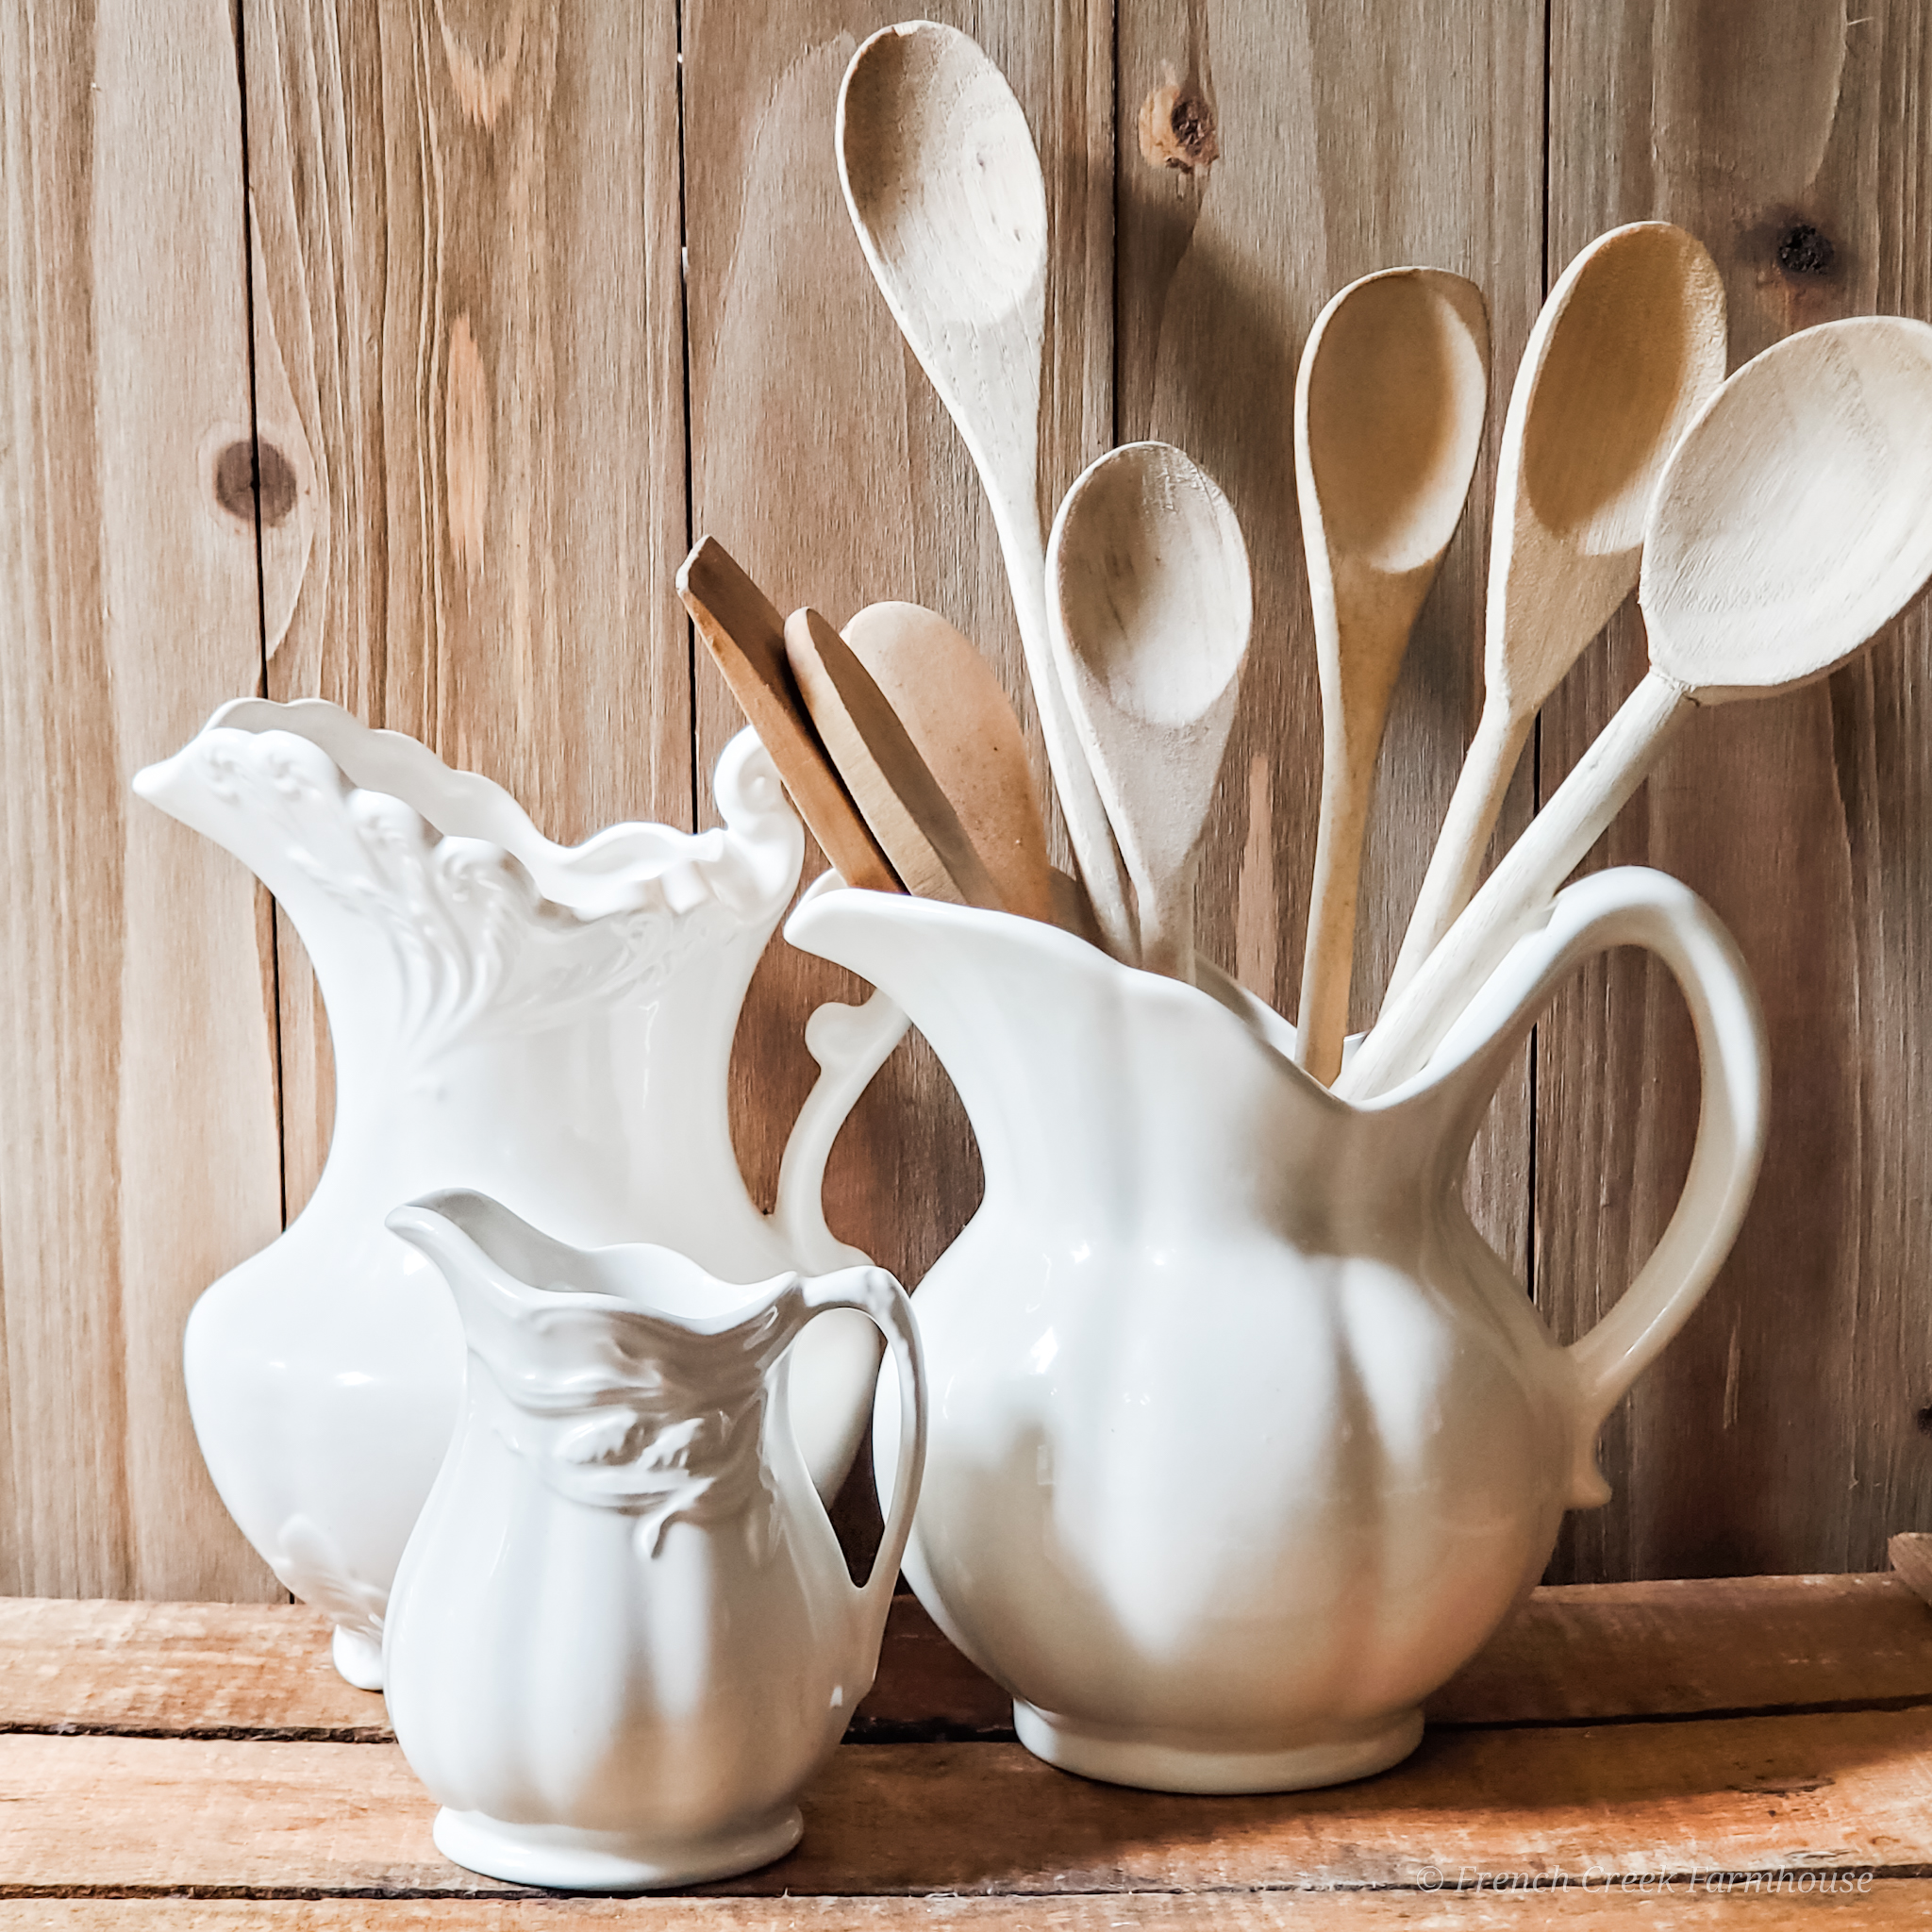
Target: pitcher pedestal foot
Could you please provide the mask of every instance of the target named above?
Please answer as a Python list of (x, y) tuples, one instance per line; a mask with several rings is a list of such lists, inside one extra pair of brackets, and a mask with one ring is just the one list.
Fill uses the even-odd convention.
[(737, 1875), (780, 1858), (796, 1845), (803, 1832), (802, 1813), (795, 1807), (785, 1807), (743, 1829), (680, 1840), (644, 1840), (629, 1835), (554, 1825), (508, 1824), (476, 1812), (460, 1812), (445, 1807), (438, 1812), (433, 1830), (434, 1844), (451, 1860), (475, 1873), (510, 1882), (569, 1890), (636, 1891), (692, 1884)]
[(334, 1667), (343, 1679), (358, 1690), (380, 1691), (385, 1685), (381, 1641), (363, 1632), (338, 1626), (334, 1630), (331, 1646), (331, 1657)]
[(1335, 1736), (1288, 1748), (1263, 1751), (1216, 1751), (1089, 1727), (1015, 1700), (1013, 1722), (1021, 1743), (1041, 1760), (1088, 1778), (1146, 1790), (1202, 1794), (1264, 1793), (1315, 1788), (1364, 1778), (1397, 1764), (1416, 1748), (1424, 1732), (1421, 1709), (1407, 1710), (1352, 1735)]

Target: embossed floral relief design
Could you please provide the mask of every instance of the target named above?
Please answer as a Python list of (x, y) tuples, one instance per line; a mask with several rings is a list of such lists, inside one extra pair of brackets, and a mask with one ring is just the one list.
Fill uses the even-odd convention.
[(633, 906), (588, 919), (544, 897), (516, 857), (487, 841), (443, 835), (399, 797), (352, 788), (325, 755), (282, 734), (249, 736), (238, 732), (215, 737), (203, 747), (204, 777), (212, 794), (281, 832), (286, 861), (323, 899), (381, 935), (396, 970), (395, 1046), (417, 1070), (456, 1045), (508, 1032), (568, 1024), (588, 1007), (648, 1002), (683, 966), (741, 930), (742, 921), (679, 871), (675, 906), (667, 877), (639, 876)]
[(496, 1432), (518, 1453), (534, 1458), (546, 1483), (571, 1500), (636, 1516), (639, 1553), (655, 1557), (672, 1523), (715, 1525), (743, 1515), (763, 1499), (747, 1527), (761, 1540), (772, 1526), (774, 1499), (762, 1451), (768, 1370), (795, 1330), (795, 1312), (785, 1297), (723, 1335), (704, 1335), (639, 1311), (615, 1306), (608, 1315), (576, 1305), (531, 1314), (527, 1324), (553, 1344), (575, 1332), (600, 1359), (568, 1374), (545, 1373), (526, 1359), (518, 1373), (491, 1363), (492, 1375), (512, 1407), (515, 1420), (498, 1420)]

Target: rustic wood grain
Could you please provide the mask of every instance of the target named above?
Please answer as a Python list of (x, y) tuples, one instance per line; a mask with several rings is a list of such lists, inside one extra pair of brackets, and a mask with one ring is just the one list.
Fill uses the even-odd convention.
[(1862, 1927), (1922, 1925), (1932, 1909), (1932, 1881), (1788, 1871), (1780, 1874), (1689, 1876), (1625, 1892), (1592, 1879), (1592, 1890), (1518, 1890), (1509, 1874), (1480, 1874), (1457, 1893), (1289, 1890), (1241, 1894), (1108, 1893), (1054, 1897), (576, 1898), (439, 1900), (0, 1900), (0, 1928), (45, 1927), (47, 1932), (121, 1932), (121, 1928), (158, 1925), (169, 1932), (568, 1932), (578, 1925), (625, 1924), (658, 1932), (807, 1932), (819, 1927), (859, 1927), (896, 1932), (961, 1926), (975, 1932), (1111, 1932), (1111, 1928), (1162, 1927), (1177, 1932), (1313, 1932), (1313, 1928), (1405, 1928), (1405, 1932), (1475, 1932), (1475, 1928), (1682, 1926), (1743, 1926), (1750, 1932), (1823, 1924), (1822, 1912)]
[[(845, 58), (894, 8), (398, 0), (99, 0), (58, 8), (0, 0), (0, 308), (8, 432), (0, 441), (0, 817), (7, 885), (0, 945), (0, 1588), (247, 1597), (270, 1591), (199, 1473), (178, 1380), (178, 1328), (193, 1295), (307, 1198), (329, 1132), (327, 1033), (300, 949), (225, 856), (126, 800), (126, 775), (263, 677), (272, 696), (322, 692), (507, 781), (557, 837), (628, 815), (693, 823), (733, 710), (691, 644), (670, 581), (697, 511), (788, 606), (917, 597), (986, 643), (1041, 755), (991, 527), (962, 449), (872, 288), (837, 192), (830, 121)], [(1011, 76), (1042, 153), (1055, 227), (1041, 503), (1109, 442), (1153, 434), (1183, 443), (1231, 492), (1257, 566), (1257, 647), (1201, 876), (1200, 942), (1278, 1005), (1292, 1005), (1313, 841), (1321, 733), (1289, 444), (1293, 359), (1322, 301), (1356, 273), (1414, 259), (1474, 275), (1491, 300), (1497, 376), (1475, 511), (1452, 547), (1398, 687), (1367, 858), (1356, 1020), (1372, 1014), (1477, 708), (1479, 620), (1495, 425), (1541, 288), (1602, 227), (1660, 214), (1700, 234), (1726, 275), (1735, 359), (1809, 322), (1875, 308), (1931, 316), (1932, 21), (1910, 0), (1840, 9), (1804, 0), (1393, 0), (1368, 17), (1341, 0), (1104, 0), (1055, 8), (960, 0), (945, 8)], [(1932, 1527), (1932, 1342), (1913, 1289), (1932, 1262), (1932, 1138), (1924, 1130), (1932, 860), (1926, 619), (1919, 614), (1828, 687), (1699, 720), (1606, 841), (1606, 858), (1662, 864), (1711, 898), (1757, 973), (1774, 1033), (1774, 1140), (1756, 1206), (1725, 1279), (1606, 1434), (1616, 1503), (1565, 1529), (1557, 1577), (1855, 1567), (1879, 1562), (1888, 1532)], [(1596, 1318), (1650, 1247), (1676, 1191), (1693, 1124), (1683, 1013), (1657, 974), (1616, 958), (1574, 981), (1538, 1044), (1532, 1244), (1528, 1072), (1504, 1094), (1471, 1165), (1476, 1216), (1567, 1336)], [(941, 1074), (915, 1041), (863, 1101), (831, 1164), (833, 1223), (914, 1282), (968, 1214), (978, 1191), (970, 1133)], [(810, 1006), (857, 983), (776, 944), (760, 972), (733, 1067), (735, 1131), (760, 1195), (812, 1070), (799, 1033)], [(1550, 708), (1539, 752), (1545, 795), (1637, 677), (1641, 640), (1626, 614)]]
[(7, 0), (0, 16), (0, 1589), (54, 1593), (258, 1596), (274, 1585), (227, 1522), (196, 1455), (178, 1368), (181, 1324), (201, 1288), (275, 1233), (279, 1205), (272, 1044), (252, 885), (221, 854), (131, 797), (130, 774), (192, 734), (217, 699), (258, 687), (260, 649), (252, 491), (241, 115), (231, 24), (222, 0), (121, 0), (51, 8)]
[[(255, 335), (265, 475), (290, 480), (264, 516), (264, 563), (271, 697), (326, 696), (508, 786), (548, 836), (570, 841), (626, 817), (691, 825), (692, 802), (688, 630), (671, 579), (687, 546), (675, 10), (659, 5), (493, 6), (479, 0), (244, 0), (250, 188), (259, 242)], [(325, 1150), (331, 1109), (326, 1039), (308, 969), (284, 922), (281, 974), (290, 1211), (306, 1200)]]
[(1471, 1663), (1427, 1702), (1431, 1724), (1575, 1722), (1605, 1718), (1773, 1710), (1932, 1698), (1932, 1613), (1899, 1578), (1884, 1575), (1786, 1576), (1586, 1585), (1540, 1589)]
[[(806, 0), (776, 9), (691, 0), (683, 19), (693, 513), (787, 608), (809, 602), (838, 625), (869, 602), (904, 598), (938, 611), (986, 649), (1024, 716), (1036, 783), (1044, 794), (1045, 764), (992, 525), (960, 441), (901, 339), (869, 274), (840, 195), (833, 142), (840, 76), (859, 42), (904, 8)], [(1096, 1), (1049, 8), (999, 1), (937, 7), (933, 17), (972, 31), (1013, 84), (1042, 158), (1053, 238), (1040, 485), (1049, 505), (1110, 439), (1110, 8)], [(896, 1054), (857, 1109), (832, 1158), (826, 1191), (832, 1228), (914, 1284), (964, 1222), (979, 1194), (978, 1168), (962, 1111), (923, 1041)], [(767, 954), (752, 989), (734, 1068), (734, 1131), (756, 1195), (770, 1198), (784, 1136), (815, 1071), (802, 1044), (802, 1021), (824, 998), (857, 998), (860, 982), (778, 942)], [(697, 762), (707, 766), (740, 721), (708, 665), (698, 668)]]
[[(1252, 1798), (1184, 1798), (1106, 1787), (1061, 1774), (1008, 1743), (843, 1746), (804, 1793), (805, 1840), (785, 1860), (710, 1889), (732, 1895), (974, 1892), (1041, 1894), (1347, 1886), (1425, 1888), (1453, 1873), (1664, 1874), (1783, 1867), (1916, 1874), (1928, 1860), (1926, 1808), (1932, 1793), (1932, 1707), (1911, 1710), (1434, 1734), (1406, 1764), (1378, 1778), (1316, 1792)], [(434, 1807), (393, 1745), (14, 1735), (0, 1738), (0, 1865), (6, 1889), (367, 1890), (481, 1896), (508, 1889), (444, 1861), (429, 1841)]]
[[(1932, 1701), (1932, 1613), (1899, 1577), (1753, 1577), (1540, 1589), (1471, 1663), (1428, 1702), (1435, 1726), (1571, 1724), (1624, 1718), (1756, 1713)], [(67, 1730), (147, 1735), (272, 1734), (284, 1737), (379, 1740), (391, 1736), (381, 1698), (348, 1687), (327, 1664), (327, 1619), (307, 1607), (0, 1599), (0, 1730)], [(901, 1597), (892, 1604), (874, 1686), (857, 1710), (851, 1739), (871, 1741), (1010, 1734), (1010, 1701), (945, 1640), (915, 1599)]]
[[(1772, 1133), (1754, 1205), (1726, 1271), (1697, 1315), (1606, 1432), (1605, 1465), (1619, 1496), (1604, 1512), (1570, 1520), (1552, 1577), (1722, 1574), (1875, 1567), (1888, 1532), (1932, 1524), (1932, 1345), (1916, 1288), (1932, 1257), (1932, 1141), (1924, 1132), (1932, 777), (1924, 716), (1929, 642), (1921, 614), (1827, 685), (1694, 719), (1604, 843), (1607, 860), (1660, 865), (1705, 894), (1737, 937), (1758, 982), (1772, 1035)], [(1553, 270), (1603, 227), (1653, 215), (1681, 223), (1707, 242), (1726, 279), (1733, 366), (1793, 329), (1875, 309), (1932, 317), (1932, 262), (1923, 246), (1932, 132), (1932, 21), (1908, 0), (1841, 10), (1790, 0), (1625, 0), (1612, 8), (1556, 0), (1551, 31), (1550, 259)], [(1541, 1031), (1538, 1065), (1538, 1297), (1565, 1336), (1588, 1325), (1626, 1282), (1659, 1232), (1681, 1182), (1696, 1115), (1687, 1020), (1663, 974), (1620, 957), (1581, 974)], [(1639, 621), (1627, 613), (1545, 712), (1540, 778), (1545, 794), (1568, 770), (1643, 668)]]
[(381, 1695), (354, 1689), (334, 1669), (329, 1657), (330, 1618), (305, 1606), (0, 1599), (0, 1728), (102, 1730), (162, 1734), (244, 1732), (325, 1737), (341, 1741), (391, 1737)]
[[(1241, 708), (1201, 867), (1197, 942), (1217, 962), (1265, 978), (1252, 989), (1292, 1017), (1312, 870), (1323, 741), (1314, 646), (1293, 483), (1292, 401), (1297, 358), (1315, 315), (1339, 287), (1370, 271), (1407, 263), (1445, 268), (1475, 280), (1491, 304), (1493, 367), (1491, 424), (1467, 514), (1421, 615), (1391, 711), (1365, 852), (1354, 969), (1353, 1024), (1373, 1018), (1479, 708), (1482, 591), (1495, 445), (1512, 371), (1540, 301), (1543, 7), (1534, 0), (1403, 0), (1364, 16), (1329, 0), (1121, 0), (1119, 9), (1118, 290), (1119, 436), (1178, 441), (1217, 478), (1240, 514), (1253, 564), (1257, 618)], [(1528, 1098), (1522, 1077), (1507, 1083), (1472, 1158), (1469, 1200), (1483, 1232), (1521, 1268), (1528, 1248)], [(1521, 824), (1526, 775), (1504, 824)], [(1257, 847), (1247, 836), (1258, 817), (1271, 836)]]

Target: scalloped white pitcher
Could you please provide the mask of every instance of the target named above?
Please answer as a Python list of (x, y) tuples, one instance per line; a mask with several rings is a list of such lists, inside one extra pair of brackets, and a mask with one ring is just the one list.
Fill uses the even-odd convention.
[[(1754, 1184), (1765, 1127), (1763, 1024), (1740, 958), (1707, 907), (1662, 874), (1621, 869), (1573, 885), (1485, 984), (1424, 1070), (1398, 1089), (1358, 1107), (1339, 1099), (1293, 1064), (1291, 1028), (1208, 968), (1198, 988), (1123, 967), (1074, 936), (1004, 914), (816, 886), (787, 924), (791, 942), (863, 974), (907, 1009), (952, 1076), (976, 1133), (986, 1175), (983, 1206), (915, 1294), (934, 1398), (926, 1474), (905, 1566), (917, 1594), (955, 1643), (1013, 1694), (1020, 1739), (1046, 1760), (1100, 1779), (1179, 1791), (1281, 1790), (1363, 1776), (1401, 1759), (1420, 1740), (1423, 1700), (1476, 1651), (1547, 1564), (1563, 1510), (1607, 1499), (1593, 1447), (1601, 1421), (1701, 1298), (1729, 1248)], [(1459, 1179), (1481, 1115), (1557, 980), (1585, 953), (1622, 943), (1653, 949), (1686, 993), (1702, 1064), (1702, 1119), (1685, 1191), (1661, 1242), (1620, 1303), (1580, 1342), (1562, 1348), (1463, 1210)], [(882, 1407), (874, 1417), (882, 1493), (889, 1494), (896, 1420)]]
[[(925, 1401), (917, 1332), (907, 1298), (889, 1274), (872, 1267), (734, 1286), (663, 1247), (630, 1244), (585, 1254), (545, 1237), (491, 1200), (463, 1191), (402, 1207), (388, 1224), (439, 1268), (459, 1309), (471, 1362), (463, 1419), (399, 1568), (385, 1644), (388, 1707), (404, 1754), (440, 1805), (436, 1844), (468, 1868), (518, 1883), (614, 1891), (689, 1884), (744, 1871), (784, 1855), (801, 1836), (797, 1791), (836, 1743), (871, 1683), (921, 1473)], [(788, 1360), (818, 1328), (837, 1320), (874, 1322), (891, 1347), (896, 1498), (868, 1582), (856, 1587), (785, 1421)]]
[[(725, 826), (694, 836), (655, 824), (617, 824), (569, 849), (543, 840), (509, 794), (477, 774), (453, 772), (413, 739), (367, 727), (333, 704), (245, 700), (225, 706), (181, 752), (136, 775), (136, 791), (248, 863), (296, 924), (319, 977), (334, 1047), (337, 1115), (327, 1161), (310, 1202), (276, 1241), (213, 1284), (194, 1306), (184, 1341), (188, 1395), (202, 1452), (226, 1507), (284, 1585), (333, 1617), (335, 1663), (352, 1683), (379, 1688), (382, 1618), (396, 1563), (452, 1435), (463, 1381), (462, 1329), (437, 1273), (383, 1224), (397, 1203), (451, 1186), (480, 1189), (574, 1244), (654, 1241), (740, 1284), (864, 1260), (827, 1232), (818, 1194), (830, 1141), (903, 1024), (885, 1005), (855, 1020), (842, 1007), (807, 1030), (824, 1070), (788, 1145), (775, 1214), (762, 1216), (748, 1196), (729, 1140), (725, 1076), (747, 982), (799, 875), (804, 836), (761, 747), (744, 731), (722, 754), (713, 787)], [(861, 1314), (818, 1322), (797, 1349), (791, 1410), (808, 1465), (826, 1495), (841, 1481), (860, 1436), (877, 1361), (876, 1336)]]

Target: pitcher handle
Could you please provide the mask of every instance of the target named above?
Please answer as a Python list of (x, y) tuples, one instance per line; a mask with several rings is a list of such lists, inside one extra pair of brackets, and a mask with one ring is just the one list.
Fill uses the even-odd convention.
[(1565, 1352), (1574, 1369), (1576, 1460), (1571, 1475), (1570, 1507), (1596, 1507), (1611, 1493), (1595, 1462), (1595, 1435), (1610, 1410), (1674, 1335), (1710, 1286), (1733, 1243), (1755, 1185), (1766, 1133), (1768, 1060), (1763, 1020), (1747, 968), (1734, 941), (1707, 906), (1679, 881), (1646, 868), (1618, 868), (1589, 876), (1557, 894), (1547, 924), (1511, 948), (1441, 1042), (1419, 1084), (1432, 1085), (1460, 1065), (1494, 1066), (1496, 1078), (1561, 979), (1583, 958), (1619, 945), (1640, 945), (1660, 958), (1685, 996), (1696, 1039), (1702, 1087), (1699, 1123), (1688, 1174), (1672, 1218), (1653, 1252), (1614, 1307)]
[(809, 1274), (862, 1263), (867, 1257), (832, 1235), (825, 1220), (823, 1198), (824, 1178), (831, 1148), (858, 1099), (909, 1027), (908, 1016), (881, 991), (858, 1008), (834, 1001), (817, 1007), (807, 1022), (804, 1040), (822, 1071), (796, 1119), (782, 1156), (773, 1220), (796, 1266)]
[(855, 1267), (802, 1283), (807, 1322), (822, 1312), (851, 1308), (867, 1316), (880, 1329), (891, 1354), (900, 1398), (900, 1432), (891, 1503), (868, 1580), (856, 1590), (864, 1609), (882, 1625), (906, 1548), (924, 1470), (927, 1411), (927, 1393), (922, 1344), (908, 1296), (891, 1274), (875, 1267)]

